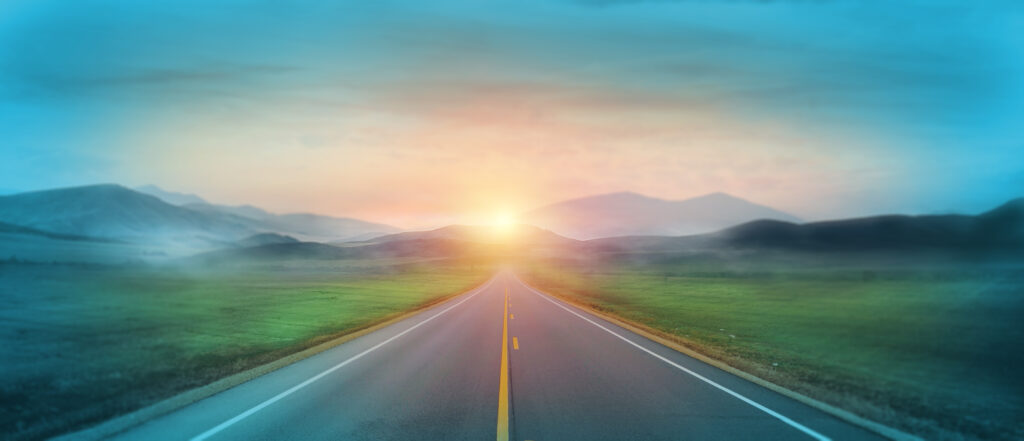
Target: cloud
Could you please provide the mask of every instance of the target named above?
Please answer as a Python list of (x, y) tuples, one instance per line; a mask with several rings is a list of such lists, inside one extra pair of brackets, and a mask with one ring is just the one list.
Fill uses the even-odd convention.
[[(526, 205), (589, 193), (632, 190), (673, 198), (724, 189), (808, 216), (804, 209), (839, 215), (868, 207), (875, 196), (908, 194), (908, 188), (926, 188), (939, 198), (948, 176), (976, 176), (985, 164), (1004, 162), (1021, 147), (997, 142), (1020, 138), (1024, 79), (1017, 17), (1003, 9), (952, 2), (877, 5), (848, 2), (691, 1), (687, 2), (508, 2), (502, 7), (474, 2), (444, 0), (423, 5), (377, 2), (289, 5), (261, 2), (224, 4), (150, 3), (108, 0), (73, 4), (41, 1), (0, 16), (0, 127), (9, 148), (1, 152), (5, 160), (42, 145), (55, 152), (87, 153), (113, 161), (102, 167), (114, 179), (166, 182), (225, 201), (254, 202), (276, 209), (437, 217), (496, 199)], [(0, 181), (4, 187), (38, 187), (50, 177), (44, 168)], [(976, 178), (964, 192), (1006, 194), (1011, 186)], [(66, 178), (95, 176), (96, 162), (66, 163)], [(939, 173), (925, 166), (937, 162), (950, 164)], [(201, 181), (210, 189), (185, 187)]]
[(297, 66), (271, 65), (252, 65), (225, 63), (212, 63), (204, 66), (160, 67), (144, 67), (136, 66), (121, 68), (115, 71), (92, 72), (88, 71), (77, 72), (72, 70), (64, 71), (49, 70), (41, 71), (23, 70), (8, 73), (18, 86), (11, 92), (18, 95), (41, 96), (69, 99), (84, 97), (111, 97), (123, 93), (154, 93), (160, 96), (166, 89), (200, 88), (207, 93), (214, 91), (242, 90), (259, 81), (274, 81), (273, 76), (278, 77), (300, 71)]

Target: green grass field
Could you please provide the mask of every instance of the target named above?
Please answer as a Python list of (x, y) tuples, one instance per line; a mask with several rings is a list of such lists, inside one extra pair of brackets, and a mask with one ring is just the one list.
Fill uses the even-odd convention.
[(1024, 435), (1024, 382), (1017, 367), (1024, 365), (1024, 325), (1024, 266), (955, 266), (940, 268), (913, 266), (830, 265), (819, 261), (807, 266), (758, 264), (646, 264), (549, 261), (521, 265), (522, 278), (538, 287), (663, 332), (694, 349), (756, 375), (869, 418), (932, 439), (1021, 439)]
[(13, 439), (36, 439), (99, 422), (226, 376), (271, 361), (452, 294), (463, 292), (485, 281), (493, 272), (492, 265), (455, 262), (414, 263), (395, 266), (393, 262), (323, 263), (297, 263), (290, 265), (233, 268), (219, 271), (158, 267), (117, 267), (0, 263), (0, 297), (6, 300), (0, 315), (0, 360), (4, 360), (0, 371), (0, 432)]

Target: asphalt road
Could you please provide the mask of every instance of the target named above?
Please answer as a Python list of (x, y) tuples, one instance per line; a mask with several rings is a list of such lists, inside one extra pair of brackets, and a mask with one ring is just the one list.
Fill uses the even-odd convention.
[(479, 288), (410, 318), (208, 398), (120, 434), (116, 439), (133, 440), (596, 440), (865, 440), (882, 438), (801, 403), (672, 350), (529, 288), (506, 271)]

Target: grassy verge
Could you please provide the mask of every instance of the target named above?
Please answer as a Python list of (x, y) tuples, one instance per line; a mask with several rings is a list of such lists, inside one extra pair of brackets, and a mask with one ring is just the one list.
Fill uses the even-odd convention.
[(531, 262), (520, 266), (521, 276), (530, 283), (617, 316), (665, 332), (687, 346), (760, 377), (863, 416), (930, 439), (1021, 439), (1024, 435), (1019, 419), (1024, 413), (1024, 382), (1014, 367), (1024, 365), (1024, 329), (1018, 318), (1024, 316), (1024, 272), (1018, 267), (961, 267), (947, 268), (903, 267), (896, 270), (868, 266), (820, 264), (802, 267), (731, 264), (713, 269), (704, 265), (569, 261)]
[(237, 268), (215, 271), (160, 268), (13, 264), (0, 264), (0, 296), (6, 303), (0, 314), (0, 359), (4, 360), (0, 373), (0, 431), (6, 439), (36, 439), (61, 433), (126, 413), (181, 392), (276, 359), (482, 283), (492, 272), (491, 265), (460, 262), (437, 262), (396, 265), (392, 262), (361, 262), (356, 266), (344, 266), (340, 263)]

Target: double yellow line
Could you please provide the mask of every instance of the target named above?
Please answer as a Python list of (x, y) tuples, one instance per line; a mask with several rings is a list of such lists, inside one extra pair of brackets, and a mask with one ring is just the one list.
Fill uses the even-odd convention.
[(508, 441), (509, 437), (509, 367), (508, 344), (508, 323), (509, 289), (507, 286), (505, 291), (503, 321), (501, 362), (499, 386), (499, 397), (497, 423), (497, 441)]

